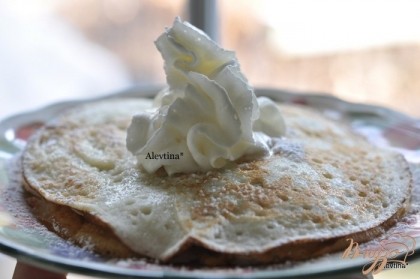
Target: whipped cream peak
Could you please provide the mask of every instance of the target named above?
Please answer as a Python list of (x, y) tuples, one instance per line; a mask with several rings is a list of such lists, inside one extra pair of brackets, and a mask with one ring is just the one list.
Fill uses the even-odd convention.
[(168, 29), (156, 40), (155, 45), (160, 52), (165, 62), (164, 65), (168, 85), (174, 90), (179, 88), (183, 90), (188, 82), (188, 80), (185, 74), (191, 71), (201, 73), (209, 77), (229, 64), (237, 64), (237, 60), (234, 52), (225, 50), (221, 48), (203, 32), (187, 22), (183, 22), (177, 16), (172, 27)]
[(138, 163), (150, 174), (163, 167), (168, 174), (204, 171), (220, 168), (244, 156), (259, 156), (270, 153), (270, 141), (283, 135), (285, 131), (285, 125), (277, 105), (267, 98), (256, 98), (252, 88), (240, 70), (240, 66), (233, 52), (222, 49), (205, 34), (188, 23), (182, 22), (177, 17), (173, 26), (158, 38), (156, 45), (165, 61), (165, 69), (168, 85), (155, 99), (155, 107), (153, 111), (135, 115), (127, 132), (127, 148), (137, 157)]

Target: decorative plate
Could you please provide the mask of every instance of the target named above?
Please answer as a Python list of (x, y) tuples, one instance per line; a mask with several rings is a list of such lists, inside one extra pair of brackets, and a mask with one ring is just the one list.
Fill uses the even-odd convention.
[[(10, 255), (21, 261), (55, 271), (76, 273), (111, 278), (288, 278), (309, 277), (314, 278), (334, 275), (339, 276), (351, 274), (362, 275), (362, 270), (368, 273), (385, 268), (391, 268), (393, 264), (404, 264), (420, 257), (420, 121), (389, 109), (375, 106), (349, 103), (330, 96), (318, 94), (301, 94), (272, 89), (256, 89), (257, 95), (267, 96), (279, 102), (294, 103), (315, 108), (330, 117), (349, 122), (356, 132), (363, 134), (376, 145), (396, 150), (404, 155), (410, 163), (414, 176), (412, 208), (409, 214), (383, 236), (359, 247), (359, 251), (376, 251), (389, 252), (391, 245), (398, 255), (389, 255), (379, 260), (373, 254), (355, 257), (344, 257), (343, 252), (329, 255), (308, 261), (261, 267), (239, 268), (184, 268), (138, 260), (127, 260), (107, 259), (75, 246), (47, 230), (32, 216), (23, 200), (18, 156), (25, 145), (25, 140), (38, 128), (63, 110), (79, 104), (94, 101), (98, 99), (57, 103), (38, 110), (10, 117), (0, 122), (0, 252)], [(161, 88), (135, 88), (100, 98), (153, 97)], [(387, 261), (388, 266), (380, 265)]]

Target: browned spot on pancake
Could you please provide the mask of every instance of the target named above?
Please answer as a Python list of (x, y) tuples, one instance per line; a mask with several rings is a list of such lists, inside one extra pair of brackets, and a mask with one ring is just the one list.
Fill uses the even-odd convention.
[(92, 218), (78, 214), (69, 207), (57, 205), (49, 202), (39, 197), (28, 195), (26, 200), (32, 211), (40, 222), (47, 226), (49, 230), (53, 231), (65, 239), (69, 240), (78, 245), (83, 247), (87, 247), (93, 251), (109, 257), (118, 257), (125, 258), (138, 256), (121, 242), (106, 225), (99, 221)]
[[(24, 175), (30, 191), (54, 203), (78, 213), (75, 223), (76, 244), (85, 245), (79, 240), (89, 236), (101, 240), (95, 245), (101, 245), (106, 236), (101, 230), (106, 229), (121, 237), (115, 244), (127, 243), (125, 236), (132, 234), (128, 245), (146, 254), (163, 242), (162, 249), (152, 255), (162, 260), (197, 261), (208, 265), (221, 264), (260, 264), (307, 258), (340, 249), (346, 237), (354, 236), (363, 241), (370, 239), (392, 223), (404, 212), (409, 195), (409, 181), (410, 173), (402, 156), (379, 150), (371, 146), (343, 126), (329, 121), (315, 113), (292, 108), (283, 110), (288, 124), (287, 139), (279, 146), (281, 150), (274, 156), (253, 161), (239, 161), (222, 170), (215, 170), (203, 173), (190, 173), (171, 176), (150, 174), (136, 168), (132, 156), (126, 152), (124, 130), (113, 125), (121, 121), (117, 119), (110, 124), (104, 120), (98, 126), (95, 117), (79, 118), (80, 112), (90, 114), (94, 106), (60, 119), (57, 124), (42, 131), (39, 136), (29, 143), (23, 157)], [(51, 222), (63, 218), (70, 221), (70, 215), (58, 214), (42, 220), (51, 228)], [(106, 118), (115, 114), (113, 104), (106, 107)], [(92, 227), (78, 228), (79, 222), (101, 227), (99, 231)], [(175, 251), (172, 255), (161, 257), (160, 252)], [(92, 154), (83, 154), (89, 147), (93, 149)], [(164, 242), (176, 234), (174, 242)], [(106, 159), (108, 155), (114, 160), (110, 165)], [(63, 221), (61, 227), (72, 226)], [(71, 240), (72, 235), (62, 235)], [(79, 146), (82, 141), (87, 149)], [(74, 155), (76, 149), (82, 154)], [(143, 236), (137, 238), (137, 231)], [(45, 210), (53, 214), (54, 210)], [(125, 115), (125, 120), (132, 115)]]

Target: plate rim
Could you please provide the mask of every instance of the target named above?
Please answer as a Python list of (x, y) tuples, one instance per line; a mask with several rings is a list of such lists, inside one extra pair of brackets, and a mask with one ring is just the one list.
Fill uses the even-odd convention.
[[(0, 249), (1, 253), (7, 254), (29, 264), (35, 264), (41, 267), (49, 269), (53, 271), (68, 272), (83, 274), (90, 276), (101, 276), (109, 278), (121, 278), (122, 275), (126, 278), (164, 278), (175, 276), (178, 278), (200, 278), (204, 275), (208, 278), (247, 278), (247, 274), (227, 274), (229, 275), (218, 274), (214, 277), (210, 274), (206, 273), (198, 276), (193, 273), (183, 274), (176, 271), (154, 270), (133, 270), (116, 266), (110, 266), (111, 269), (126, 270), (130, 270), (132, 272), (124, 273), (116, 273), (111, 270), (95, 269), (90, 266), (80, 265), (81, 260), (67, 259), (61, 256), (49, 255), (40, 256), (21, 246), (13, 243), (9, 243), (0, 237)], [(257, 96), (265, 96), (270, 97), (279, 102), (293, 102), (301, 100), (305, 100), (311, 102), (320, 102), (328, 105), (324, 107), (333, 107), (341, 112), (349, 110), (376, 115), (391, 121), (410, 121), (418, 119), (392, 109), (376, 105), (349, 102), (328, 94), (313, 92), (303, 92), (271, 88), (262, 88), (255, 88), (255, 92)], [(28, 118), (33, 119), (33, 116), (41, 114), (46, 111), (48, 111), (46, 118), (48, 118), (64, 108), (69, 108), (76, 105), (108, 99), (117, 98), (128, 98), (132, 97), (137, 98), (142, 97), (151, 98), (165, 87), (155, 84), (154, 86), (137, 86), (102, 96), (85, 99), (77, 99), (51, 103), (51, 104), (32, 110), (10, 116), (0, 121), (0, 151), (2, 151), (4, 142), (10, 143), (10, 139), (5, 136), (8, 130), (13, 128), (20, 124), (24, 123)], [(310, 276), (326, 276), (361, 271), (362, 266), (370, 261), (359, 261), (352, 259), (351, 265), (337, 269), (327, 269), (313, 273), (286, 272), (286, 274), (277, 274), (285, 270), (259, 270), (249, 276), (253, 278), (290, 278), (291, 275), (295, 278)], [(89, 261), (87, 264), (107, 269), (107, 264)], [(410, 257), (410, 261), (415, 261), (420, 257), (420, 253), (413, 253), (415, 254)], [(12, 145), (19, 150), (21, 146), (14, 144)]]

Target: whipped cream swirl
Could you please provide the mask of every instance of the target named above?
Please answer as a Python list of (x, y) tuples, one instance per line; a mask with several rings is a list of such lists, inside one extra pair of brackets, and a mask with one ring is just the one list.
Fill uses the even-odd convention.
[(172, 27), (159, 37), (155, 43), (165, 62), (165, 70), (169, 87), (156, 97), (154, 110), (135, 115), (127, 132), (127, 147), (137, 158), (138, 162), (146, 171), (151, 173), (163, 167), (168, 174), (204, 171), (225, 167), (230, 162), (245, 156), (259, 156), (270, 153), (272, 140), (282, 136), (285, 131), (285, 125), (277, 105), (267, 98), (261, 97), (257, 99), (252, 89), (242, 73), (234, 53), (221, 48), (199, 29), (177, 18)]

